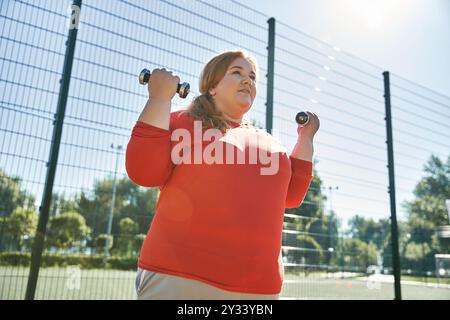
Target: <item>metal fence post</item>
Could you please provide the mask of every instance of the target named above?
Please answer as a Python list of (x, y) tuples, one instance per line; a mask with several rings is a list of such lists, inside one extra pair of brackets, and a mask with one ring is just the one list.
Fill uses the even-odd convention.
[(401, 279), (398, 237), (398, 230), (396, 214), (395, 184), (394, 166), (393, 145), (391, 114), (390, 88), (389, 71), (383, 72), (384, 82), (385, 113), (385, 118), (386, 122), (387, 138), (386, 142), (387, 144), (388, 157), (389, 183), (388, 192), (390, 195), (391, 223), (392, 258), (393, 264), (394, 279), (395, 299), (397, 300), (401, 300)]
[(116, 163), (113, 182), (113, 188), (112, 198), (109, 216), (108, 218), (107, 231), (106, 231), (108, 236), (106, 239), (105, 247), (104, 249), (104, 253), (105, 257), (110, 256), (109, 247), (111, 245), (110, 241), (110, 237), (111, 235), (113, 218), (114, 210), (116, 195), (116, 179), (119, 161), (120, 150), (122, 150), (124, 146), (119, 145), (114, 147), (114, 144), (111, 144), (111, 148), (117, 150), (116, 155)]
[(32, 249), (30, 271), (26, 291), (25, 299), (30, 301), (34, 299), (44, 244), (45, 237), (51, 202), (54, 181), (59, 151), (68, 93), (70, 81), (73, 59), (75, 48), (79, 17), (81, 6), (81, 0), (74, 0), (72, 6), (72, 12), (65, 56), (58, 101), (53, 130), (51, 147), (47, 167), (46, 179), (41, 204), (37, 229)]
[(269, 25), (268, 42), (268, 53), (267, 84), (266, 107), (266, 129), (268, 133), (272, 134), (273, 120), (273, 100), (274, 78), (274, 64), (275, 42), (275, 18), (271, 18), (267, 21)]

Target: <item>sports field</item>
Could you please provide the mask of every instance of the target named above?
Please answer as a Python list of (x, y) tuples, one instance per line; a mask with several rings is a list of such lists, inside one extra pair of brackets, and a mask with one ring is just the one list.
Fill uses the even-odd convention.
[[(98, 299), (102, 300), (117, 299), (135, 299), (134, 284), (135, 272), (131, 271), (109, 270), (79, 270), (68, 268), (44, 268), (40, 270), (36, 299), (72, 299), (83, 300)], [(300, 276), (298, 275), (286, 274), (281, 299), (394, 299), (392, 276), (380, 276), (376, 278), (359, 277), (349, 274), (344, 275), (336, 274)], [(0, 267), (0, 300), (24, 299), (29, 269), (16, 267)], [(407, 282), (402, 284), (402, 293), (403, 299), (413, 299), (450, 300), (450, 288), (447, 284), (439, 286), (431, 284)]]
[[(394, 298), (394, 291), (393, 276), (378, 275), (367, 277), (363, 276), (341, 275), (339, 273), (320, 276), (316, 275), (306, 277), (286, 274), (283, 286), (282, 296), (286, 299), (292, 298), (297, 299), (329, 299), (370, 300), (374, 299), (389, 300)], [(450, 300), (450, 286), (443, 284), (439, 285), (423, 283), (411, 281), (402, 281), (402, 299), (409, 300), (421, 299), (430, 300)]]

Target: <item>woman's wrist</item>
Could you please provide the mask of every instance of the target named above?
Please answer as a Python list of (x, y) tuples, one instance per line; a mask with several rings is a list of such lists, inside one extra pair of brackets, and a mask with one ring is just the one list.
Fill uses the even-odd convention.
[(312, 145), (314, 138), (313, 136), (301, 135), (297, 137), (297, 143), (299, 143), (303, 141), (305, 141), (305, 143), (311, 143)]
[(313, 138), (305, 137), (300, 138), (302, 139), (298, 139), (297, 143), (295, 145), (291, 154), (291, 157), (312, 162), (313, 153), (314, 149), (313, 144)]

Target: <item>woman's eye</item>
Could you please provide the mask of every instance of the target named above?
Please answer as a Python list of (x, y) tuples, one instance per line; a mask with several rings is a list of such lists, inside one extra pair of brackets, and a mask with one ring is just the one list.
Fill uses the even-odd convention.
[[(256, 80), (256, 77), (254, 76), (249, 77), (254, 81)], [(240, 71), (234, 71), (233, 74), (238, 73), (240, 75), (241, 74)]]

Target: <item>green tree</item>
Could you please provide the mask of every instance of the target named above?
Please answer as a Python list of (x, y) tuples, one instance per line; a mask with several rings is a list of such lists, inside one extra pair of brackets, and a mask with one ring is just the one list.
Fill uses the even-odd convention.
[(322, 250), (327, 250), (330, 243), (328, 235), (330, 234), (329, 228), (333, 228), (332, 235), (336, 232), (336, 226), (340, 224), (336, 218), (331, 225), (328, 216), (324, 214), (324, 201), (327, 197), (321, 192), (322, 182), (313, 165), (313, 178), (307, 193), (300, 207), (286, 209), (285, 223), (284, 228), (288, 230), (292, 230), (295, 232), (284, 232), (283, 237), (283, 245), (293, 248), (285, 250), (284, 254), (289, 262), (304, 264), (317, 264), (326, 263), (323, 259), (325, 256)]
[(112, 235), (104, 234), (100, 234), (93, 239), (91, 246), (95, 249), (95, 253), (98, 254), (104, 254), (105, 249), (106, 245), (109, 253), (113, 245), (113, 237)]
[(372, 219), (366, 219), (358, 215), (354, 215), (349, 221), (349, 229), (348, 234), (350, 237), (359, 239), (367, 243), (371, 242), (374, 243), (379, 250), (382, 250), (386, 239), (390, 231), (390, 220), (389, 218), (376, 221)]
[(434, 269), (434, 254), (449, 252), (450, 248), (440, 244), (436, 235), (436, 231), (438, 227), (448, 224), (448, 215), (444, 200), (450, 199), (450, 155), (446, 163), (442, 162), (438, 157), (432, 155), (424, 167), (425, 176), (419, 181), (414, 190), (415, 199), (402, 203), (407, 212), (407, 241), (402, 251), (404, 264), (404, 267), (411, 268), (417, 272), (423, 272)]
[(133, 253), (134, 255), (138, 255), (142, 247), (144, 241), (146, 237), (146, 234), (137, 234), (136, 236), (135, 234), (133, 245)]
[(4, 217), (5, 231), (6, 235), (2, 240), (10, 239), (10, 241), (4, 241), (10, 243), (8, 250), (17, 250), (21, 251), (25, 244), (31, 245), (31, 241), (34, 236), (36, 230), (38, 217), (36, 213), (33, 209), (27, 208), (23, 208), (17, 207), (9, 217)]
[(64, 192), (60, 194), (56, 193), (52, 193), (52, 199), (50, 207), (50, 212), (49, 216), (54, 217), (58, 215), (59, 213), (73, 211), (79, 211), (77, 207), (77, 204), (75, 200), (69, 199), (66, 196)]
[(87, 239), (90, 232), (89, 228), (86, 224), (84, 217), (77, 212), (72, 211), (63, 213), (55, 217), (51, 218), (47, 234), (47, 246), (53, 246), (60, 249), (68, 249), (73, 247), (77, 244), (80, 249), (82, 246), (82, 242)]
[(120, 231), (118, 241), (118, 251), (121, 255), (125, 255), (129, 257), (132, 253), (133, 249), (133, 244), (135, 240), (135, 237), (138, 231), (138, 226), (136, 222), (129, 218), (124, 218), (120, 220), (119, 225)]
[[(143, 188), (135, 184), (127, 178), (116, 180), (116, 198), (114, 208), (112, 230), (112, 234), (116, 236), (119, 234), (119, 221), (124, 218), (129, 218), (138, 224), (138, 233), (146, 234), (148, 230), (153, 217), (159, 193), (159, 188)], [(106, 232), (107, 225), (111, 207), (112, 193), (112, 177), (101, 181), (96, 181), (92, 193), (88, 194), (81, 192), (76, 198), (76, 208), (86, 220), (87, 224), (91, 227), (94, 238), (98, 235)]]
[(337, 251), (337, 259), (342, 262), (340, 263), (344, 270), (351, 271), (365, 272), (366, 268), (370, 265), (377, 264), (377, 250), (376, 246), (372, 243), (367, 243), (361, 240), (352, 238), (341, 239), (341, 241)]
[(405, 252), (405, 257), (410, 260), (416, 262), (418, 262), (426, 257), (431, 251), (429, 244), (425, 243), (418, 244), (414, 242), (409, 242), (406, 247)]
[(19, 207), (24, 208), (34, 208), (35, 199), (34, 196), (28, 193), (20, 187), (20, 177), (10, 177), (0, 168), (0, 217), (9, 216), (15, 209)]

